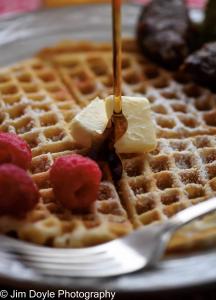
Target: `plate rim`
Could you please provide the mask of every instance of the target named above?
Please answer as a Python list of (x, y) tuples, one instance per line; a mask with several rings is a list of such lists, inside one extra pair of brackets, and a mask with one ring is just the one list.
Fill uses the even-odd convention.
[[(141, 271), (131, 274), (122, 276), (114, 277), (109, 277), (101, 279), (97, 278), (75, 278), (71, 277), (69, 281), (70, 283), (70, 287), (66, 284), (65, 286), (63, 276), (60, 281), (58, 276), (50, 280), (43, 280), (47, 277), (41, 276), (33, 279), (29, 278), (25, 280), (15, 276), (14, 274), (9, 275), (3, 274), (0, 266), (0, 277), (2, 281), (10, 282), (14, 284), (20, 285), (24, 283), (28, 285), (34, 285), (38, 287), (43, 287), (56, 288), (56, 284), (61, 282), (60, 287), (66, 287), (66, 285), (68, 289), (76, 288), (84, 290), (88, 289), (89, 290), (95, 289), (100, 290), (102, 283), (102, 287), (108, 286), (109, 291), (116, 291), (122, 293), (143, 293), (149, 293), (153, 294), (161, 292), (166, 292), (201, 287), (214, 284), (216, 281), (216, 270), (214, 278), (208, 279), (208, 278), (186, 283), (184, 282), (180, 284), (169, 286), (162, 286), (158, 285), (154, 286), (144, 287), (140, 281), (140, 287), (136, 286), (134, 290), (133, 285), (127, 284), (121, 283), (121, 279), (128, 278), (130, 283), (130, 278), (138, 276), (139, 281), (145, 280), (145, 278), (146, 271)], [(76, 11), (76, 9), (82, 8), (81, 11), (87, 7), (93, 10), (95, 6), (99, 7), (103, 10), (105, 6), (108, 7), (108, 4), (98, 4), (86, 5), (81, 4), (67, 7), (48, 9), (36, 11), (25, 14), (20, 14), (17, 16), (11, 16), (6, 19), (2, 20), (0, 18), (0, 24), (7, 26), (12, 23), (19, 19), (23, 18), (27, 18), (40, 16), (45, 13), (51, 14), (56, 13), (59, 11), (68, 12)], [(136, 4), (129, 3), (123, 5), (128, 9), (136, 7), (138, 11), (142, 5), (135, 3)], [(201, 255), (200, 257), (207, 256), (209, 257), (215, 254), (214, 249), (211, 253), (205, 252), (198, 253), (197, 255), (193, 256), (194, 257)], [(179, 259), (188, 259), (184, 257), (185, 258), (176, 258)], [(214, 262), (216, 268), (216, 258)], [(152, 272), (158, 271), (158, 268)], [(77, 286), (78, 282), (82, 283)], [(166, 260), (162, 264), (166, 264)], [(0, 47), (0, 52), (1, 50), (2, 44)], [(73, 286), (73, 282), (75, 283)], [(159, 270), (160, 273), (160, 267)]]

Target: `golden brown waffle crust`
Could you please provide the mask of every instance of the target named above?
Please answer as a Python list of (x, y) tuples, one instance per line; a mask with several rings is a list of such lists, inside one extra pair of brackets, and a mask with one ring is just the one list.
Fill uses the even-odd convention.
[[(0, 219), (0, 229), (4, 232), (16, 232), (19, 238), (43, 245), (49, 245), (57, 247), (82, 247), (101, 243), (127, 234), (137, 227), (148, 226), (156, 222), (163, 222), (180, 210), (205, 200), (216, 193), (216, 97), (211, 92), (196, 85), (180, 75), (167, 72), (140, 55), (135, 42), (127, 39), (123, 43), (123, 95), (145, 95), (151, 103), (153, 118), (157, 129), (158, 143), (157, 149), (149, 154), (122, 156), (124, 167), (124, 174), (118, 186), (114, 186), (109, 175), (102, 181), (98, 198), (89, 216), (77, 216), (65, 210), (54, 198), (49, 180), (49, 168), (57, 157), (74, 153), (85, 153), (74, 141), (67, 126), (74, 116), (93, 99), (97, 96), (102, 98), (112, 93), (112, 47), (110, 43), (102, 43), (66, 41), (42, 50), (36, 57), (0, 71), (0, 107), (2, 111), (0, 115), (0, 130), (17, 133), (29, 143), (32, 149), (33, 159), (30, 172), (41, 192), (41, 202), (24, 220), (17, 220), (6, 217)], [(180, 251), (212, 244), (216, 241), (215, 215), (191, 224), (177, 233), (170, 243), (169, 251)]]
[[(100, 52), (108, 52), (112, 51), (112, 44), (109, 42), (99, 42), (101, 43), (84, 40), (76, 41), (68, 40), (64, 40), (51, 47), (47, 47), (41, 50), (38, 54), (39, 57), (44, 58), (44, 57), (48, 58), (53, 55), (56, 54), (67, 54), (80, 53), (95, 52), (99, 51)], [(122, 50), (125, 52), (138, 52), (138, 48), (136, 43), (134, 39), (126, 38), (122, 41)]]

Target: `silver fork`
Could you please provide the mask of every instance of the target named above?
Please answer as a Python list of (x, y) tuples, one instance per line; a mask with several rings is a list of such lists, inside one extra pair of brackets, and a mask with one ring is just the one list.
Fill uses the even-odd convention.
[(81, 249), (55, 249), (47, 247), (36, 246), (1, 235), (0, 244), (0, 250), (1, 260), (16, 261), (22, 262), (23, 265), (45, 275), (84, 277), (102, 277), (120, 275), (133, 272), (148, 266), (152, 266), (157, 264), (164, 253), (168, 242), (175, 231), (193, 220), (205, 215), (216, 210), (216, 197), (209, 200), (188, 208), (180, 212), (163, 224), (154, 225), (140, 229), (127, 236), (107, 243), (102, 245)]

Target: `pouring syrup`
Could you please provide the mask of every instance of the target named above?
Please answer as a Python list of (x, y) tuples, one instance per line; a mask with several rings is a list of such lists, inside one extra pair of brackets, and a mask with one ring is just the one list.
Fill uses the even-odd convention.
[(122, 162), (120, 157), (116, 151), (114, 146), (117, 140), (118, 140), (123, 136), (127, 129), (128, 125), (127, 121), (122, 111), (122, 92), (121, 88), (122, 70), (122, 50), (121, 27), (121, 0), (112, 0), (112, 17), (113, 39), (113, 76), (114, 86), (113, 90), (114, 98), (114, 107), (113, 114), (108, 126), (105, 131), (106, 138), (102, 145), (99, 148), (99, 150), (95, 151), (98, 147), (92, 147), (92, 151), (88, 155), (93, 159), (101, 162), (106, 161), (109, 165), (113, 180), (117, 181), (121, 179), (123, 170)]
[(126, 132), (127, 128), (127, 121), (123, 114), (122, 109), (121, 85), (122, 73), (122, 50), (121, 27), (121, 0), (112, 0), (112, 10), (113, 44), (113, 69), (114, 91), (114, 109), (112, 118), (112, 122), (115, 129), (115, 139), (114, 137), (115, 142)]
[(121, 74), (122, 52), (121, 31), (121, 0), (112, 0), (112, 19), (113, 41), (113, 67), (114, 89), (114, 113), (116, 114), (120, 114), (122, 113), (122, 109), (121, 88)]
[(122, 111), (122, 95), (121, 90), (122, 68), (122, 50), (121, 27), (121, 0), (112, 0), (112, 16), (113, 38), (113, 69), (114, 91), (114, 109), (111, 121), (111, 128), (109, 137), (110, 141), (109, 146), (109, 163), (114, 180), (118, 180), (121, 178), (123, 169), (121, 159), (115, 150), (114, 145), (119, 139), (123, 136), (127, 129), (128, 125), (127, 121)]

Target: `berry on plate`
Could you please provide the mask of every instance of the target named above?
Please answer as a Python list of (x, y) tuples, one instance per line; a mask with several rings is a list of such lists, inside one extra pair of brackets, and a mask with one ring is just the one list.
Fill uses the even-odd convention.
[(29, 175), (22, 169), (14, 165), (10, 164), (2, 164), (0, 167), (0, 215), (24, 216), (28, 211), (32, 210), (39, 200), (39, 193), (37, 188), (35, 184)]
[(25, 170), (27, 170), (30, 166), (32, 157), (31, 150), (28, 144), (21, 138), (15, 134), (11, 133), (0, 132), (0, 164), (9, 163), (16, 165)]
[(51, 168), (50, 173), (50, 178), (53, 188), (56, 199), (62, 203), (62, 205), (71, 210), (78, 212), (82, 212), (87, 211), (91, 205), (96, 199), (98, 194), (99, 186), (101, 180), (102, 174), (99, 167), (96, 162), (88, 158), (78, 155), (70, 155), (61, 157), (56, 160)]

